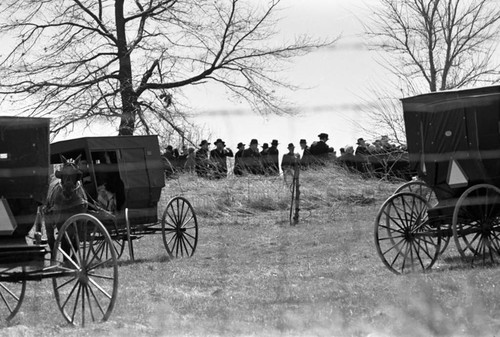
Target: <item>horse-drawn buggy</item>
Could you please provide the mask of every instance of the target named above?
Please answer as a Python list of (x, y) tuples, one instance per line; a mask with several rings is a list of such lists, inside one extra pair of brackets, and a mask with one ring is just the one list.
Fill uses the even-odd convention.
[[(54, 183), (49, 187), (50, 170), (49, 159), (49, 119), (38, 118), (0, 117), (0, 305), (3, 318), (12, 319), (19, 310), (24, 298), (27, 281), (39, 281), (46, 278), (51, 278), (58, 307), (67, 321), (73, 324), (85, 324), (85, 322), (106, 320), (111, 314), (117, 297), (118, 277), (117, 257), (112, 247), (112, 241), (105, 227), (97, 218), (85, 213), (67, 213), (64, 203), (59, 203), (60, 198), (65, 199), (66, 193), (73, 202), (72, 207), (82, 204), (82, 200), (75, 197), (75, 189), (67, 186), (75, 186), (72, 173), (71, 162), (64, 168), (56, 172), (56, 176), (68, 183)], [(44, 223), (57, 228), (58, 234), (50, 246), (42, 242), (41, 235), (42, 227)], [(54, 201), (50, 210), (47, 206), (48, 197)]]
[(378, 254), (386, 266), (395, 273), (403, 273), (415, 270), (426, 270), (431, 268), (453, 238), (457, 251), (464, 261), (472, 265), (487, 265), (497, 263), (500, 259), (500, 85), (482, 88), (432, 93), (402, 99), (411, 169), (417, 170), (419, 180), (406, 184), (384, 202), (380, 209), (375, 222), (375, 243)]
[(196, 215), (189, 201), (182, 197), (173, 197), (167, 204), (160, 219), (158, 215), (158, 205), (165, 182), (164, 173), (157, 136), (121, 136), (117, 137), (85, 137), (58, 142), (51, 144), (51, 163), (59, 163), (66, 158), (78, 158), (78, 165), (82, 171), (81, 182), (88, 200), (89, 212), (99, 218), (110, 233), (115, 251), (118, 257), (122, 255), (124, 248), (128, 242), (130, 258), (134, 260), (133, 240), (148, 234), (161, 233), (164, 245), (170, 257), (190, 256), (194, 254), (198, 238), (198, 227)]

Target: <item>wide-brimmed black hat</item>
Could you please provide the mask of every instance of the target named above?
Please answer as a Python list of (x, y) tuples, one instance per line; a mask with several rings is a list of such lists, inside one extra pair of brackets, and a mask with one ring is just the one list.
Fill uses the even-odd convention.
[(301, 139), (300, 142), (300, 144), (307, 144), (307, 141), (305, 139)]
[(330, 138), (327, 136), (329, 135), (325, 133), (321, 133), (317, 136), (321, 139), (326, 138), (326, 139)]
[(257, 144), (258, 145), (259, 144), (257, 139), (252, 139), (250, 143), (250, 145)]
[(271, 145), (273, 145), (277, 146), (279, 144), (278, 141), (279, 140), (272, 140)]
[(199, 146), (208, 145), (212, 144), (210, 143), (206, 140), (202, 140)]
[(268, 143), (264, 143), (262, 146), (263, 150), (264, 149), (270, 148), (269, 147)]
[(295, 148), (294, 144), (293, 143), (289, 143), (288, 146), (288, 148), (292, 148), (291, 147)]
[(364, 142), (364, 139), (362, 138), (358, 138), (357, 142), (358, 146), (361, 142)]
[(217, 139), (214, 143), (214, 145), (218, 145), (216, 144), (221, 143), (224, 145), (225, 145), (225, 142), (220, 139)]
[(246, 145), (241, 142), (237, 144), (237, 148), (243, 147)]
[(173, 150), (173, 147), (170, 145), (169, 145), (164, 149), (169, 150)]

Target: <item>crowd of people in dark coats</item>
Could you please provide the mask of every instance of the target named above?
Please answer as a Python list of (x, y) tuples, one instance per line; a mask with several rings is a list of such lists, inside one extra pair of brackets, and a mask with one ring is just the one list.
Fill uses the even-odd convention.
[(194, 172), (199, 176), (216, 179), (227, 177), (228, 173), (227, 157), (234, 157), (233, 173), (237, 176), (249, 174), (256, 175), (279, 175), (280, 169), (284, 172), (290, 171), (295, 165), (299, 165), (303, 170), (313, 165), (323, 165), (335, 151), (325, 143), (328, 141), (328, 134), (322, 133), (318, 135), (319, 139), (308, 146), (305, 139), (300, 139), (300, 146), (302, 154), (295, 153), (295, 147), (293, 143), (288, 144), (288, 153), (282, 155), (281, 166), (279, 162), (278, 140), (272, 140), (270, 144), (264, 143), (259, 150), (259, 143), (257, 139), (252, 139), (246, 149), (246, 144), (239, 142), (235, 153), (220, 139), (214, 141), (215, 149), (209, 150), (210, 143), (205, 139), (201, 142), (197, 151), (192, 148), (183, 148), (181, 153), (170, 145), (165, 148), (163, 155), (167, 177), (179, 170)]
[(299, 141), (300, 148), (299, 153), (294, 152), (296, 148), (293, 143), (288, 144), (288, 152), (281, 157), (281, 165), (279, 159), (278, 140), (274, 139), (270, 143), (263, 143), (261, 147), (257, 139), (252, 139), (247, 147), (243, 142), (238, 143), (236, 152), (227, 147), (223, 139), (218, 139), (212, 144), (216, 147), (210, 151), (210, 144), (206, 139), (200, 143), (198, 150), (183, 147), (180, 151), (168, 145), (163, 154), (166, 177), (170, 176), (177, 171), (186, 171), (195, 173), (199, 176), (214, 179), (220, 179), (228, 176), (228, 158), (234, 158), (232, 169), (233, 174), (237, 176), (248, 175), (266, 175), (271, 176), (280, 174), (280, 169), (285, 173), (292, 171), (294, 167), (298, 166), (302, 169), (307, 169), (313, 166), (323, 166), (329, 161), (333, 160), (340, 165), (353, 172), (379, 177), (390, 175), (405, 178), (410, 175), (406, 148), (390, 143), (388, 136), (383, 136), (369, 144), (362, 138), (357, 139), (356, 150), (352, 145), (340, 149), (340, 156), (336, 155), (334, 149), (327, 144), (329, 137), (325, 132), (318, 135), (319, 140), (314, 142), (309, 146), (304, 138)]

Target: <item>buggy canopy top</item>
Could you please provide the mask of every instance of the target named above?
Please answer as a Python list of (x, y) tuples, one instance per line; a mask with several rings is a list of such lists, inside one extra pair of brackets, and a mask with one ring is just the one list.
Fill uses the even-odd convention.
[(410, 165), (428, 185), (435, 188), (438, 199), (454, 197), (461, 194), (464, 189), (475, 184), (486, 182), (500, 187), (500, 85), (471, 89), (436, 92), (402, 99), (408, 149), (410, 156)]
[(122, 209), (126, 207), (139, 209), (144, 208), (155, 208), (160, 198), (161, 190), (164, 186), (164, 171), (157, 136), (113, 136), (111, 137), (86, 137), (62, 141), (51, 144), (51, 164), (61, 163), (61, 155), (75, 159), (81, 155), (81, 166), (84, 173), (84, 186), (92, 198), (97, 198), (98, 186), (104, 186), (111, 192), (116, 194), (118, 207)]

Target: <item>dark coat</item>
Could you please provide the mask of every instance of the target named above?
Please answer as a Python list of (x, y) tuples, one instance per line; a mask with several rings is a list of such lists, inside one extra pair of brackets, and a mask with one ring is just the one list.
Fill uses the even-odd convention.
[(292, 154), (288, 153), (284, 155), (283, 154), (282, 160), (281, 167), (283, 171), (284, 172), (288, 171), (294, 168), (299, 162), (299, 161), (295, 154)]
[(195, 170), (198, 176), (207, 177), (210, 171), (210, 165), (208, 157), (208, 150), (206, 150), (202, 148), (201, 148), (196, 152), (195, 159)]
[(257, 151), (254, 151), (250, 148), (243, 151), (243, 155), (242, 158), (244, 169), (253, 174), (262, 174), (264, 173), (261, 154)]
[(268, 149), (267, 156), (267, 162), (266, 173), (273, 175), (279, 174), (279, 151), (276, 146), (272, 146)]
[(210, 152), (210, 158), (214, 165), (214, 170), (215, 170), (214, 174), (215, 178), (227, 177), (227, 171), (228, 173), (227, 166), (227, 162), (226, 158), (229, 157), (234, 157), (233, 152), (229, 149), (224, 149), (221, 151), (215, 149), (211, 151)]
[(243, 175), (244, 166), (243, 159), (243, 154), (244, 150), (238, 150), (234, 156), (235, 160), (233, 172), (236, 175)]

